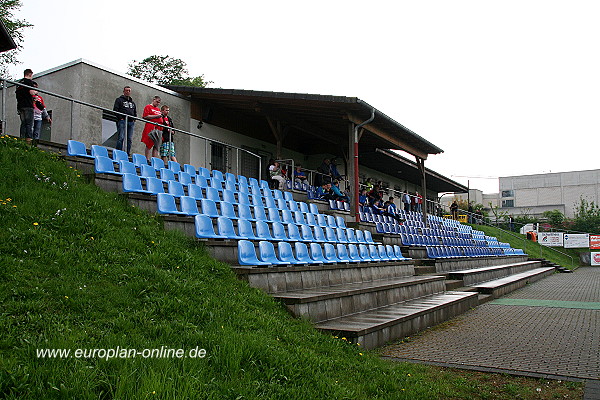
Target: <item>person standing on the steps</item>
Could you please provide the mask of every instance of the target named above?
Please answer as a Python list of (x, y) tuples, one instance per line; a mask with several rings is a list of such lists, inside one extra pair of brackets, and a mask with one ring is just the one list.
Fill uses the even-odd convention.
[[(17, 103), (17, 110), (21, 121), (20, 130), (20, 137), (25, 139), (27, 143), (31, 143), (33, 138), (34, 120), (34, 102), (33, 97), (36, 92), (32, 89), (27, 88), (23, 86), (17, 86), (15, 91)], [(33, 72), (31, 69), (24, 69), (24, 77), (18, 81), (21, 84), (33, 87), (35, 82), (32, 80)]]
[[(131, 152), (132, 139), (134, 131), (135, 119), (133, 118), (127, 118), (127, 125), (125, 121), (125, 116), (117, 115), (117, 119), (116, 123), (117, 129), (117, 138), (116, 149), (123, 150), (123, 144), (125, 137), (125, 132), (127, 132), (127, 153), (130, 154)], [(133, 117), (137, 117), (136, 105), (131, 96), (131, 87), (125, 86), (123, 90), (123, 94), (115, 100), (113, 110)]]

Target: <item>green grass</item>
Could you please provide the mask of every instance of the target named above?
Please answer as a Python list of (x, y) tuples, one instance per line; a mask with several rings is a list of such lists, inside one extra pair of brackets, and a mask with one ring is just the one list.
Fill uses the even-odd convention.
[(557, 264), (570, 269), (576, 269), (580, 264), (579, 253), (582, 249), (558, 248), (554, 249), (526, 239), (525, 235), (514, 232), (510, 233), (504, 230), (495, 227), (483, 225), (471, 225), (476, 229), (483, 231), (487, 235), (497, 237), (502, 242), (510, 243), (511, 247), (523, 249), (531, 258), (544, 258)]
[[(0, 398), (17, 399), (443, 399), (514, 398), (516, 390), (523, 399), (539, 381), (530, 379), (520, 390), (514, 386), (492, 385), (473, 374), (424, 366), (390, 362), (345, 341), (319, 333), (308, 322), (292, 318), (284, 307), (262, 292), (237, 279), (229, 266), (210, 258), (200, 243), (177, 232), (163, 230), (160, 218), (131, 207), (120, 195), (103, 192), (89, 183), (55, 155), (34, 149), (13, 138), (1, 137), (0, 144), (0, 305)], [(39, 358), (35, 350), (43, 349), (137, 349), (158, 349), (162, 346), (173, 349), (207, 349), (205, 358)], [(574, 396), (581, 395), (581, 385), (561, 388)]]

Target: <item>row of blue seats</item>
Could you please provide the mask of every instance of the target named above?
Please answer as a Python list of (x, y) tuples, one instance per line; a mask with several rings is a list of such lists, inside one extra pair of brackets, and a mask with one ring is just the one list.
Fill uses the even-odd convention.
[(493, 248), (481, 247), (461, 246), (463, 247), (455, 246), (427, 246), (426, 248), (428, 257), (434, 259), (457, 258), (461, 258), (495, 257), (509, 255), (526, 255), (521, 249), (509, 249)]
[(314, 243), (307, 244), (300, 242), (295, 242), (293, 248), (289, 242), (280, 242), (277, 246), (277, 252), (273, 243), (261, 240), (258, 244), (258, 258), (254, 243), (246, 240), (239, 240), (238, 245), (238, 260), (240, 265), (253, 266), (304, 265), (352, 263), (399, 261), (409, 260), (402, 256), (399, 246), (369, 245), (362, 244), (358, 245), (352, 244), (347, 245), (341, 244), (334, 245), (329, 243), (322, 244)]
[(301, 224), (261, 221), (252, 221), (244, 219), (233, 219), (222, 216), (215, 217), (214, 219), (207, 215), (201, 214), (195, 216), (195, 236), (200, 239), (257, 240), (301, 242), (356, 244), (377, 244), (373, 239), (370, 231), (355, 230), (351, 228), (338, 228), (311, 226)]

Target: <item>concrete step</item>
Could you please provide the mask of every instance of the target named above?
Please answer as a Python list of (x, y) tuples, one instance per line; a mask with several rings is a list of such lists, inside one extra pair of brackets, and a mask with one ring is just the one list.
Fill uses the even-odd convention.
[(440, 273), (458, 271), (479, 268), (490, 266), (503, 265), (524, 262), (528, 260), (528, 255), (517, 255), (515, 256), (501, 256), (479, 257), (467, 257), (448, 259), (436, 259), (435, 261), (436, 273)]
[(274, 298), (283, 302), (294, 316), (308, 319), (313, 322), (320, 322), (356, 313), (379, 308), (389, 305), (442, 292), (445, 290), (444, 277), (429, 276), (427, 277), (406, 277), (364, 282), (349, 283), (340, 285), (277, 293), (272, 294)]
[(478, 297), (479, 303), (477, 304), (481, 305), (494, 299), (495, 298), (491, 295), (487, 294), (479, 294)]
[(496, 298), (511, 292), (524, 286), (529, 283), (534, 282), (546, 276), (552, 275), (555, 271), (553, 267), (541, 267), (529, 271), (523, 272), (506, 277), (490, 281), (473, 286), (475, 288), (482, 294), (489, 294)]
[(487, 266), (484, 267), (448, 272), (448, 279), (458, 279), (463, 281), (466, 286), (472, 286), (484, 282), (500, 278), (541, 267), (541, 263), (538, 261), (527, 261), (525, 262)]
[[(328, 287), (336, 287), (340, 285), (362, 282), (380, 281), (388, 279), (395, 279), (414, 276), (414, 266), (408, 261), (390, 263), (369, 263), (326, 265), (296, 266), (262, 268), (254, 267), (232, 267), (238, 277), (249, 282), (250, 286), (259, 288), (270, 294), (312, 289), (320, 289), (324, 290)], [(219, 247), (212, 246), (213, 251)]]
[(426, 328), (441, 323), (478, 305), (478, 293), (458, 292), (446, 292), (390, 305), (376, 309), (342, 317), (316, 324), (317, 328), (335, 335), (342, 336), (355, 343), (359, 343), (364, 349), (371, 349), (383, 345), (389, 341), (408, 336)]
[(436, 273), (436, 269), (435, 266), (415, 266), (415, 274), (418, 275), (434, 274)]
[(457, 280), (447, 279), (445, 280), (446, 290), (457, 290), (462, 287), (464, 286), (464, 284), (462, 280)]

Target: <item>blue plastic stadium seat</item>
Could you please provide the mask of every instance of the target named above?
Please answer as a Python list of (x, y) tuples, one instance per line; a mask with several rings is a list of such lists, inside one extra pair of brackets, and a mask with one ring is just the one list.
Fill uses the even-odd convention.
[(256, 236), (261, 240), (273, 240), (273, 238), (269, 225), (266, 221), (258, 220), (260, 221), (256, 221)]
[(243, 236), (251, 240), (259, 240), (259, 237), (255, 234), (251, 221), (244, 219), (239, 219), (238, 222), (238, 231), (240, 236)]
[(346, 228), (345, 219), (343, 217), (339, 216), (337, 217), (336, 218), (336, 222), (338, 227), (342, 228)]
[(148, 177), (146, 178), (147, 190), (149, 191), (153, 194), (163, 193), (165, 192), (164, 188), (164, 184), (163, 181), (155, 177)]
[(286, 223), (284, 225), (287, 231), (288, 235), (288, 240), (291, 241), (300, 241), (303, 239), (300, 235), (299, 229), (297, 225), (293, 223)]
[(267, 221), (267, 216), (266, 216), (264, 207), (260, 206), (253, 206), (252, 208), (255, 219), (258, 220)]
[(233, 191), (229, 190), (223, 190), (222, 194), (223, 198), (223, 201), (225, 201), (233, 204), (238, 202)]
[(233, 221), (229, 218), (223, 216), (217, 217), (217, 230), (219, 235), (227, 239), (239, 240), (244, 239), (249, 239), (242, 236), (235, 232)]
[(94, 157), (102, 156), (103, 157), (109, 158), (108, 150), (106, 147), (98, 145), (92, 145), (91, 148), (91, 155)]
[(387, 256), (390, 260), (395, 261), (399, 260), (397, 257), (392, 245), (385, 245), (385, 250), (387, 254)]
[(210, 171), (206, 168), (202, 167), (199, 167), (198, 170), (198, 175), (202, 176), (207, 180), (209, 180), (211, 177)]
[(220, 214), (225, 217), (232, 219), (238, 219), (238, 216), (236, 215), (234, 207), (232, 203), (226, 202), (224, 201), (220, 203)]
[(95, 169), (95, 173), (111, 174), (116, 175), (121, 175), (121, 173), (116, 171), (114, 167), (113, 160), (110, 158), (102, 156), (96, 156), (94, 160)]
[(188, 195), (198, 200), (204, 198), (204, 195), (201, 187), (195, 184), (191, 184), (187, 186), (188, 190)]
[(325, 237), (326, 241), (332, 243), (336, 243), (338, 242), (338, 238), (333, 228), (329, 227), (325, 227), (324, 231), (325, 233)]
[(299, 211), (300, 211), (306, 214), (307, 213), (312, 213), (309, 209), (309, 207), (307, 203), (303, 202), (298, 202)]
[(190, 164), (184, 164), (183, 167), (183, 171), (191, 175), (192, 176), (197, 175), (197, 172), (196, 167)]
[(157, 176), (157, 171), (151, 166), (146, 164), (142, 164), (140, 167), (140, 176), (145, 177), (151, 177), (156, 178)]
[(315, 263), (329, 263), (329, 261), (324, 258), (323, 251), (321, 245), (318, 243), (314, 243), (314, 242), (309, 244), (310, 254), (311, 258), (314, 262)]
[(301, 236), (303, 241), (307, 242), (311, 242), (315, 241), (314, 235), (312, 230), (311, 227), (305, 224), (301, 224), (303, 225), (300, 225), (300, 230)]
[(337, 241), (340, 243), (344, 243), (344, 244), (348, 243), (347, 235), (346, 234), (345, 229), (341, 228), (337, 227), (339, 228), (335, 228), (335, 232), (337, 237)]
[(224, 181), (224, 177), (222, 172), (219, 170), (212, 170), (211, 175), (212, 177), (217, 179), (220, 181)]
[(220, 202), (221, 200), (218, 190), (212, 187), (207, 187), (205, 190), (205, 198), (211, 200), (215, 202)]
[(272, 222), (281, 222), (281, 218), (279, 212), (279, 210), (275, 208), (269, 208), (267, 209), (268, 215), (268, 220)]
[(337, 256), (337, 254), (334, 245), (330, 243), (324, 243), (324, 257), (327, 261), (329, 263), (336, 263), (340, 262), (340, 260)]
[(196, 198), (189, 196), (181, 196), (180, 199), (180, 205), (181, 211), (187, 215), (194, 216), (200, 214), (198, 207)]
[(319, 227), (320, 226), (315, 226), (314, 229), (314, 233), (315, 241), (318, 242), (326, 242), (327, 240), (323, 231), (323, 228)]
[(363, 230), (357, 229), (356, 228), (355, 233), (357, 243), (366, 243)]
[(259, 259), (263, 262), (267, 263), (271, 265), (287, 265), (288, 263), (280, 260), (276, 254), (274, 245), (270, 242), (266, 241), (259, 241)]
[(293, 213), (294, 219), (296, 224), (306, 224), (307, 222), (305, 218), (303, 213), (299, 211), (294, 211)]
[(372, 235), (370, 231), (366, 230), (364, 231), (363, 231), (365, 239), (365, 241), (367, 244), (371, 244), (375, 243), (372, 237)]
[(112, 157), (115, 162), (124, 161), (129, 161), (129, 157), (126, 151), (115, 149), (112, 152)]
[(328, 225), (326, 217), (324, 214), (317, 214), (317, 222), (320, 227), (327, 227)]
[(179, 171), (176, 176), (176, 179), (181, 183), (185, 185), (187, 185), (193, 183), (192, 176), (188, 173), (183, 171)]
[(368, 246), (370, 258), (374, 261), (378, 261), (376, 262), (382, 261), (381, 256), (377, 248), (374, 244), (369, 244)]
[(294, 244), (294, 248), (297, 260), (302, 263), (307, 264), (313, 264), (317, 263), (310, 256), (307, 245), (305, 243), (301, 242), (295, 242)]
[(352, 243), (357, 244), (358, 242), (356, 238), (355, 229), (353, 228), (346, 228), (346, 235), (348, 243)]
[(259, 260), (256, 255), (256, 251), (254, 245), (251, 241), (245, 240), (239, 240), (238, 243), (238, 261), (240, 265), (257, 266), (267, 266), (272, 264)]
[(351, 262), (351, 260), (348, 254), (348, 250), (346, 245), (344, 244), (338, 243), (336, 246), (338, 257), (339, 258), (341, 262), (347, 263)]
[(315, 214), (307, 213), (302, 214), (304, 215), (306, 222), (309, 226), (316, 226), (318, 225), (314, 215)]
[(351, 262), (361, 262), (362, 260), (359, 253), (358, 248), (355, 244), (349, 244), (348, 247), (348, 257), (350, 258)]
[(164, 181), (166, 182), (172, 180), (176, 180), (174, 172), (172, 170), (165, 168), (161, 168), (160, 171), (160, 178)]
[(243, 175), (238, 175), (237, 180), (239, 185), (248, 187), (249, 185), (247, 177)]
[(166, 168), (165, 167), (164, 161), (160, 158), (155, 157), (151, 157), (150, 162), (150, 164), (154, 169), (159, 170), (162, 168)]
[(68, 142), (67, 149), (67, 154), (70, 156), (75, 156), (89, 158), (94, 158), (92, 155), (88, 154), (85, 144), (81, 142), (73, 140), (69, 140)]
[(370, 255), (369, 250), (366, 244), (359, 244), (358, 246), (359, 254), (361, 258), (364, 262), (370, 262), (374, 260), (370, 257)]
[(141, 178), (137, 175), (131, 174), (123, 174), (122, 186), (123, 192), (128, 193), (142, 193), (151, 194), (151, 192), (143, 188)]
[(200, 202), (201, 202), (201, 206), (202, 214), (206, 215), (210, 217), (215, 218), (219, 217), (220, 215), (217, 209), (216, 204), (215, 202), (209, 199), (201, 199)]
[(197, 238), (204, 239), (220, 239), (221, 237), (215, 233), (212, 220), (211, 218), (205, 215), (200, 214), (195, 216), (195, 234)]
[(125, 160), (119, 160), (118, 162), (119, 168), (119, 172), (122, 174), (128, 173), (137, 175), (137, 170), (135, 164), (129, 161)]
[(281, 222), (285, 223), (289, 223), (291, 224), (295, 223), (295, 221), (291, 212), (292, 211), (290, 211), (286, 209), (281, 211)]
[(136, 166), (141, 168), (142, 165), (148, 165), (148, 161), (145, 155), (135, 153), (133, 154), (132, 155), (132, 160)]
[(237, 194), (237, 199), (239, 204), (241, 204), (250, 205), (251, 203), (249, 197), (247, 193), (239, 192)]
[(212, 187), (220, 191), (221, 191), (224, 189), (223, 185), (223, 181), (218, 179), (218, 178), (213, 177), (211, 178), (209, 183), (210, 187)]
[(167, 182), (168, 192), (170, 194), (176, 197), (186, 196), (185, 195), (184, 186), (179, 182), (172, 180), (171, 180)]
[(157, 210), (159, 214), (166, 214), (185, 215), (185, 213), (178, 210), (176, 206), (175, 198), (173, 195), (166, 193), (157, 193)]
[(277, 208), (279, 208), (281, 210), (289, 210), (288, 203), (287, 201), (282, 198), (274, 198)]
[(171, 170), (175, 173), (182, 171), (181, 163), (169, 160), (167, 166), (167, 168)]
[(393, 245), (393, 249), (395, 253), (397, 259), (400, 260), (405, 260), (409, 258), (404, 257), (401, 250), (401, 247), (397, 245)]
[(237, 208), (238, 210), (238, 215), (240, 219), (243, 219), (251, 221), (256, 219), (254, 217), (252, 214), (250, 206), (246, 204), (238, 204)]
[(305, 262), (297, 260), (294, 255), (292, 247), (289, 242), (279, 242), (278, 245), (279, 259), (289, 264), (305, 264)]
[(280, 241), (288, 241), (289, 239), (286, 232), (284, 225), (280, 222), (272, 222), (273, 238), (273, 240)]
[(310, 203), (309, 206), (309, 211), (314, 214), (319, 214), (318, 206), (314, 203)]

